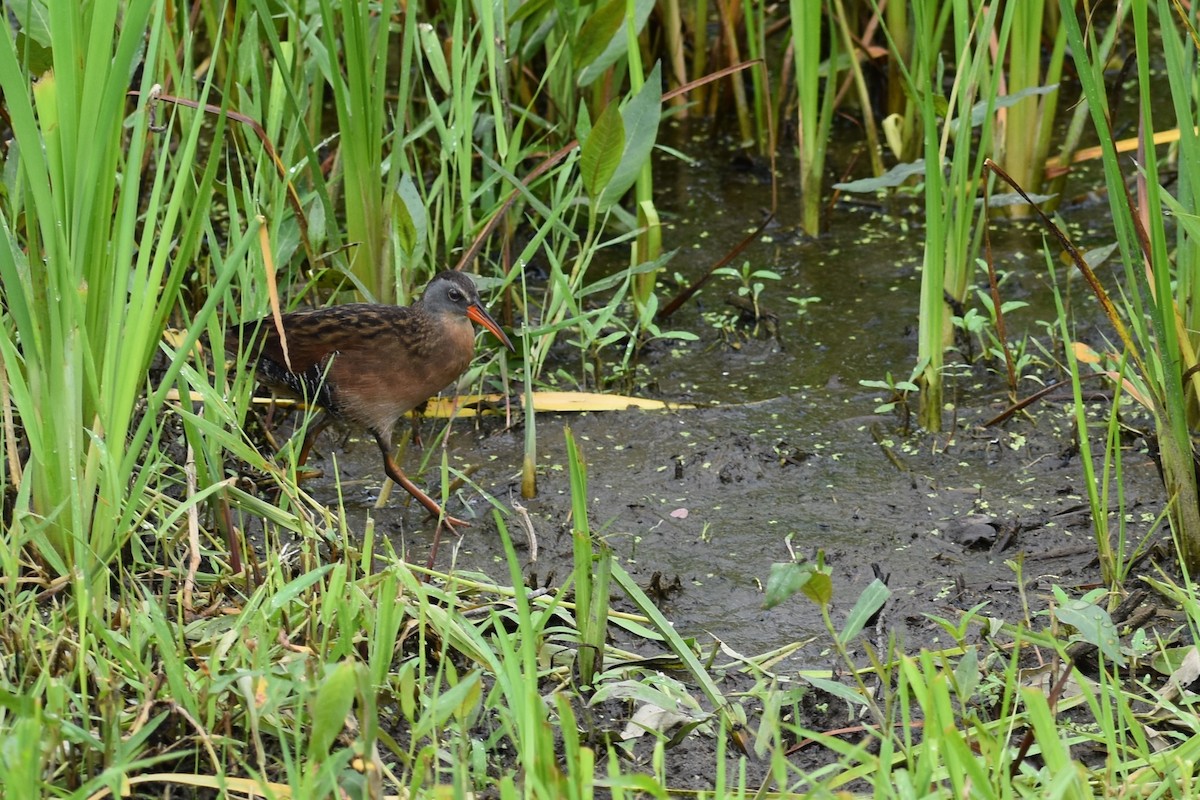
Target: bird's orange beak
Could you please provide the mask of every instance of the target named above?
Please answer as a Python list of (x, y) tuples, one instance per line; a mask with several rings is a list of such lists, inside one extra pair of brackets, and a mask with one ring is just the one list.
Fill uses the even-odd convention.
[(507, 336), (497, 323), (484, 308), (478, 305), (474, 304), (467, 308), (467, 314), (468, 318), (490, 331), (511, 351), (515, 351), (515, 349)]

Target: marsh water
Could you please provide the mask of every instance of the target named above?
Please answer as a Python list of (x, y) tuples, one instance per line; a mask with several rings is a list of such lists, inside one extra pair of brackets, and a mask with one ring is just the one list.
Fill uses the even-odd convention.
[[(828, 233), (810, 240), (796, 233), (796, 169), (783, 162), (776, 220), (733, 264), (774, 271), (780, 280), (762, 279), (761, 305), (778, 320), (774, 331), (738, 323), (727, 301), (741, 283), (728, 276), (713, 281), (662, 327), (696, 333), (697, 342), (659, 341), (646, 348), (633, 387), (641, 395), (694, 406), (669, 410), (540, 415), (538, 419), (539, 495), (524, 501), (519, 495), (524, 428), (506, 429), (500, 417), (454, 421), (448, 443), (451, 462), (505, 506), (526, 511), (539, 545), (533, 562), (516, 514), (509, 518), (529, 582), (558, 585), (571, 573), (570, 500), (562, 426), (570, 424), (588, 464), (591, 523), (630, 572), (654, 592), (667, 616), (686, 634), (706, 633), (748, 656), (806, 640), (823, 630), (817, 608), (800, 596), (766, 611), (763, 590), (773, 563), (813, 557), (820, 548), (833, 571), (837, 623), (875, 576), (885, 577), (893, 595), (878, 625), (922, 645), (937, 642), (939, 630), (927, 614), (949, 617), (986, 600), (1000, 617), (1019, 612), (1024, 598), (1052, 584), (1084, 587), (1097, 579), (1091, 526), (1068, 391), (1053, 394), (1000, 426), (981, 425), (1010, 403), (998, 360), (979, 359), (980, 341), (971, 343), (975, 363), (950, 354), (944, 433), (910, 431), (901, 412), (877, 413), (888, 392), (860, 385), (861, 380), (906, 379), (914, 366), (923, 235), (920, 194), (886, 201), (845, 196), (828, 212)], [(747, 165), (702, 143), (684, 150), (713, 154), (693, 164), (663, 163), (656, 179), (656, 201), (666, 222), (664, 247), (681, 249), (666, 271), (692, 281), (761, 222), (770, 206), (771, 188), (763, 165)], [(1033, 339), (1056, 351), (1048, 326), (1054, 307), (1039, 228), (992, 215), (991, 230), (995, 266), (1004, 274), (1002, 298), (1030, 304), (1008, 316), (1010, 335), (1043, 363), (1029, 373), (1050, 381), (1056, 371)], [(355, 441), (337, 455), (344, 498), (419, 561), (427, 553), (433, 526), (397, 492), (386, 509), (371, 509), (379, 485), (378, 454), (371, 442)], [(460, 541), (443, 543), (437, 566), (507, 578), (507, 567), (486, 502), (469, 486), (452, 499), (451, 514), (480, 516)], [(1111, 509), (1133, 543), (1150, 533), (1163, 504), (1156, 469), (1135, 434), (1124, 451), (1125, 506)], [(1107, 244), (1105, 199), (1099, 198), (1068, 207), (1063, 213), (1083, 248)], [(1080, 335), (1100, 348), (1103, 331), (1084, 288), (1060, 266), (1060, 281), (1080, 322)], [(335, 482), (327, 477), (316, 493), (335, 498)], [(816, 660), (823, 648), (818, 642), (798, 658)], [(1104, 416), (1109, 403), (1098, 397), (1091, 410)], [(1021, 394), (1032, 394), (1042, 383), (1028, 378)], [(444, 422), (425, 421), (426, 439)], [(405, 467), (413, 470), (420, 455), (409, 452)], [(982, 309), (973, 293), (966, 307)], [(437, 469), (421, 477), (431, 485)]]

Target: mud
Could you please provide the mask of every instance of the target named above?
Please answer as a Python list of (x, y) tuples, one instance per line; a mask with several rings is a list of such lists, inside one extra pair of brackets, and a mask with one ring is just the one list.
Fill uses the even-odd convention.
[[(634, 393), (697, 406), (664, 412), (628, 411), (538, 416), (538, 495), (519, 497), (524, 428), (495, 417), (454, 420), (446, 448), (452, 467), (470, 474), (471, 484), (455, 492), (449, 512), (477, 521), (459, 540), (443, 543), (438, 568), (480, 571), (501, 579), (509, 574), (485, 493), (505, 507), (529, 584), (560, 586), (571, 571), (570, 498), (563, 428), (570, 425), (589, 468), (589, 522), (683, 634), (723, 644), (722, 657), (753, 656), (800, 643), (772, 669), (786, 681), (802, 668), (837, 668), (818, 609), (801, 595), (766, 610), (763, 591), (773, 563), (824, 557), (834, 582), (833, 623), (839, 627), (864, 588), (879, 576), (892, 591), (888, 604), (853, 646), (860, 657), (864, 641), (882, 651), (891, 637), (906, 651), (952, 644), (935, 617), (957, 621), (963, 611), (984, 604), (983, 615), (1014, 623), (1044, 612), (1053, 585), (1076, 597), (1102, 582), (1070, 391), (1052, 394), (1000, 425), (983, 426), (1010, 403), (1000, 361), (978, 357), (992, 342), (984, 336), (963, 336), (948, 361), (944, 432), (917, 432), (905, 408), (879, 413), (888, 392), (859, 384), (863, 380), (906, 379), (915, 361), (921, 250), (919, 209), (898, 204), (840, 206), (825, 237), (805, 241), (778, 223), (745, 254), (751, 269), (772, 269), (780, 279), (765, 279), (760, 301), (776, 322), (754, 330), (727, 302), (741, 284), (730, 278), (715, 281), (662, 328), (695, 332), (697, 342), (660, 341), (647, 346), (630, 383)], [(673, 271), (692, 281), (758, 222), (746, 209), (765, 206), (768, 188), (760, 178), (720, 166), (689, 172), (686, 185), (665, 190), (689, 202), (668, 212), (668, 246), (684, 246), (659, 288), (664, 297), (674, 291)], [(1040, 232), (1027, 224), (998, 221), (992, 244), (1004, 299), (1029, 303), (1008, 317), (1012, 352), (1026, 355), (1018, 395), (1060, 378), (1050, 276), (1042, 265)], [(1164, 494), (1137, 407), (1122, 408), (1120, 490), (1109, 484), (1107, 521), (1116, 547), (1171, 564), (1170, 543), (1162, 521)], [(371, 508), (381, 479), (376, 451), (369, 442), (353, 442), (338, 454), (344, 497), (351, 513), (370, 514), (411, 560), (424, 562), (433, 525), (398, 492), (384, 509)], [(691, 736), (667, 755), (673, 788), (712, 788), (713, 739)], [(1057, 275), (1073, 315), (1073, 335), (1103, 347), (1094, 304), (1076, 280)], [(845, 705), (809, 693), (798, 702), (798, 723), (817, 730), (845, 723)], [(1112, 398), (1102, 389), (1086, 401), (1095, 461), (1099, 466)], [(1075, 208), (1075, 232), (1083, 249), (1107, 242), (1100, 208)], [(520, 522), (526, 516), (537, 539), (537, 559), (525, 543)], [(338, 494), (331, 474), (314, 493), (334, 503)], [(424, 431), (430, 442), (444, 422), (426, 421)], [(423, 454), (410, 451), (404, 466), (414, 472)], [(427, 487), (437, 484), (436, 466), (419, 478)], [(729, 672), (724, 689), (736, 692), (736, 672)], [(983, 309), (973, 294), (966, 308)]]
[[(1023, 617), (1019, 579), (1036, 611), (1051, 583), (1082, 592), (1099, 582), (1096, 548), (1080, 457), (1065, 397), (1046, 400), (1032, 417), (1014, 419), (1002, 428), (982, 428), (977, 421), (994, 414), (994, 406), (960, 410), (959, 428), (943, 434), (898, 434), (894, 419), (870, 414), (874, 399), (857, 389), (839, 389), (742, 405), (668, 412), (634, 411), (545, 416), (538, 419), (541, 472), (538, 498), (519, 498), (521, 433), (485, 419), (476, 430), (465, 421), (456, 422), (449, 453), (452, 464), (504, 505), (525, 508), (538, 541), (538, 559), (533, 561), (516, 518), (508, 519), (530, 582), (558, 584), (571, 572), (570, 505), (563, 427), (569, 424), (589, 465), (590, 524), (644, 587), (653, 586), (663, 609), (683, 634), (708, 634), (749, 656), (816, 636), (812, 649), (797, 652), (798, 663), (819, 664), (824, 660), (823, 628), (817, 608), (800, 596), (766, 611), (763, 590), (773, 562), (812, 559), (820, 548), (834, 575), (836, 623), (876, 575), (885, 576), (892, 593), (878, 630), (900, 635), (906, 646), (937, 646), (941, 630), (926, 615), (951, 617), (986, 600), (989, 615), (1015, 622)], [(368, 513), (417, 561), (427, 554), (433, 527), (418, 508), (405, 509), (401, 492), (382, 510), (371, 509), (377, 485), (378, 455), (369, 442), (353, 442), (339, 457), (348, 507)], [(1115, 488), (1108, 520), (1114, 532), (1123, 518), (1129, 551), (1166, 536), (1154, 526), (1163, 506), (1161, 482), (1142, 438), (1131, 434), (1123, 450), (1124, 509), (1117, 508)], [(459, 540), (444, 543), (437, 564), (502, 576), (508, 572), (487, 504), (472, 490), (461, 490), (452, 513), (482, 515)], [(1091, 411), (1106, 414), (1106, 405), (1097, 399)]]

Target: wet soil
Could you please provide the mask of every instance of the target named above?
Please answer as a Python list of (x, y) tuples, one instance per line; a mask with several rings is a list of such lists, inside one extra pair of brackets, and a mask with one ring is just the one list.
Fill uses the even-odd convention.
[[(919, 197), (880, 202), (849, 197), (833, 210), (828, 232), (818, 239), (801, 238), (787, 222), (800, 216), (795, 206), (781, 205), (774, 225), (734, 263), (775, 272), (779, 279), (761, 278), (760, 304), (776, 318), (774, 326), (748, 324), (728, 302), (742, 282), (729, 276), (712, 281), (661, 328), (690, 331), (698, 341), (657, 340), (643, 349), (628, 392), (696, 406), (666, 412), (632, 411), (538, 416), (538, 497), (519, 498), (524, 429), (518, 416), (510, 429), (497, 417), (454, 420), (447, 445), (453, 467), (469, 471), (476, 488), (460, 491), (450, 513), (485, 516), (438, 559), (439, 566), (508, 575), (482, 490), (504, 506), (527, 509), (539, 546), (536, 562), (523, 550), (530, 583), (559, 583), (571, 570), (569, 485), (562, 428), (569, 423), (589, 465), (591, 524), (642, 584), (663, 587), (663, 608), (683, 633), (710, 635), (743, 653), (758, 653), (823, 632), (818, 611), (801, 598), (764, 611), (763, 590), (772, 563), (812, 557), (820, 548), (834, 573), (835, 606), (845, 613), (876, 574), (888, 576), (892, 597), (881, 624), (914, 646), (937, 644), (937, 629), (925, 616), (988, 601), (996, 616), (1009, 619), (1023, 607), (1012, 562), (1023, 560), (1022, 578), (1033, 591), (1052, 581), (1069, 587), (1097, 582), (1095, 550), (1069, 390), (1047, 397), (999, 426), (981, 426), (1009, 404), (1002, 362), (980, 357), (987, 340), (960, 336), (958, 351), (947, 354), (944, 433), (912, 432), (907, 414), (875, 411), (889, 394), (859, 381), (907, 378), (916, 359), (916, 327), (923, 239)], [(670, 297), (675, 273), (692, 282), (760, 222), (771, 195), (765, 172), (716, 156), (697, 167), (662, 165), (659, 182), (665, 246), (682, 248), (668, 268), (659, 294)], [(1026, 303), (1006, 316), (1011, 349), (1029, 356), (1018, 394), (1030, 394), (1063, 375), (1055, 362), (1053, 285), (1041, 253), (1043, 234), (1033, 223), (992, 218), (991, 243), (1003, 300)], [(377, 452), (370, 442), (354, 442), (338, 455), (344, 496), (419, 560), (426, 556), (432, 525), (397, 492), (385, 509), (371, 509), (381, 477)], [(1144, 539), (1163, 510), (1163, 489), (1131, 408), (1123, 448), (1124, 509), (1110, 508), (1112, 528), (1123, 514), (1130, 548)], [(1057, 281), (1072, 316), (1073, 337), (1104, 349), (1104, 331), (1094, 302), (1079, 281), (1062, 269)], [(1102, 203), (1092, 199), (1063, 211), (1071, 233), (1083, 250), (1111, 242)], [(1097, 451), (1111, 404), (1102, 390), (1088, 406)], [(338, 492), (331, 475), (311, 489), (333, 501)], [(784, 166), (780, 198), (797, 197)], [(443, 421), (424, 422), (425, 439), (432, 442)], [(410, 451), (403, 468), (415, 471), (422, 455)], [(563, 367), (577, 365), (578, 354), (564, 347)], [(820, 660), (823, 647), (795, 658)], [(974, 292), (965, 309), (983, 310)], [(432, 468), (423, 480), (432, 487), (438, 471)]]
[[(459, 540), (443, 543), (437, 566), (507, 577), (504, 556), (484, 493), (521, 514), (507, 515), (529, 584), (559, 586), (571, 572), (570, 499), (563, 428), (569, 425), (588, 464), (590, 523), (683, 634), (725, 645), (724, 653), (752, 656), (803, 642), (773, 670), (785, 682), (800, 668), (836, 668), (818, 609), (800, 595), (766, 610), (763, 590), (773, 563), (822, 557), (833, 571), (835, 625), (842, 622), (864, 588), (880, 576), (892, 596), (865, 638), (878, 646), (894, 635), (905, 650), (951, 644), (933, 616), (954, 620), (982, 602), (986, 616), (1016, 623), (1045, 609), (1052, 585), (1077, 596), (1100, 583), (1092, 523), (1069, 391), (1051, 395), (998, 426), (982, 425), (1009, 404), (998, 361), (978, 358), (985, 342), (966, 340), (948, 371), (944, 433), (913, 432), (903, 412), (876, 413), (887, 392), (862, 386), (860, 380), (905, 379), (915, 361), (921, 248), (919, 208), (913, 203), (845, 204), (837, 209), (828, 235), (809, 241), (777, 223), (744, 256), (753, 267), (773, 270), (781, 279), (765, 279), (761, 302), (777, 317), (773, 335), (742, 324), (726, 300), (737, 292), (737, 280), (715, 281), (664, 327), (695, 332), (698, 342), (655, 341), (643, 352), (632, 385), (635, 393), (696, 406), (661, 412), (639, 411), (538, 415), (537, 424), (539, 479), (536, 498), (519, 497), (524, 430), (497, 417), (454, 420), (446, 447), (453, 467), (470, 472), (473, 485), (458, 491), (449, 511), (476, 521)], [(690, 281), (757, 224), (769, 189), (759, 176), (721, 165), (689, 172), (687, 187), (666, 188), (664, 196), (689, 198), (685, 207), (664, 202), (670, 246), (685, 247), (670, 268)], [(1005, 299), (1029, 303), (1008, 317), (1012, 345), (1032, 355), (1021, 385), (1026, 395), (1062, 376), (1050, 356), (1062, 347), (1052, 340), (1050, 278), (1041, 267), (1041, 234), (1028, 223), (994, 222), (993, 247)], [(1121, 452), (1122, 501), (1111, 486), (1108, 520), (1130, 553), (1164, 541), (1162, 485), (1134, 408), (1128, 408)], [(369, 514), (415, 562), (426, 558), (433, 525), (398, 492), (384, 509), (372, 509), (381, 478), (377, 453), (371, 442), (353, 441), (338, 453), (342, 497), (351, 513)], [(712, 741), (701, 739), (671, 750), (673, 788), (711, 788)], [(1104, 346), (1092, 301), (1070, 277), (1061, 275), (1077, 338)], [(1074, 232), (1083, 248), (1107, 243), (1101, 207), (1075, 209)], [(1087, 403), (1094, 447), (1100, 452), (1112, 399), (1101, 392)], [(813, 702), (802, 724), (818, 729), (844, 716), (844, 705)], [(339, 489), (326, 461), (327, 477), (309, 487), (317, 497), (335, 503)], [(526, 512), (539, 546), (534, 560), (517, 521)], [(404, 467), (415, 472), (420, 455), (410, 451)], [(426, 440), (445, 423), (425, 421)], [(433, 486), (436, 468), (418, 480)]]
[[(832, 651), (817, 608), (800, 594), (772, 609), (764, 608), (764, 588), (773, 562), (812, 559), (820, 549), (833, 572), (833, 624), (841, 625), (863, 589), (878, 575), (890, 586), (891, 599), (852, 649), (864, 664), (864, 641), (883, 653), (891, 636), (905, 652), (956, 644), (934, 617), (957, 623), (964, 612), (984, 603), (983, 617), (1017, 624), (1046, 610), (1056, 585), (1075, 598), (1101, 583), (1082, 467), (1067, 396), (1053, 396), (997, 429), (979, 425), (1001, 407), (988, 391), (959, 407), (957, 426), (947, 433), (900, 435), (896, 418), (872, 414), (874, 396), (858, 387), (841, 384), (757, 402), (665, 412), (632, 411), (539, 416), (540, 490), (537, 498), (521, 500), (518, 466), (523, 434), (493, 418), (455, 422), (448, 453), (452, 463), (502, 504), (527, 511), (539, 546), (535, 562), (513, 515), (509, 522), (529, 584), (559, 586), (571, 572), (570, 507), (563, 428), (569, 424), (588, 463), (591, 525), (682, 634), (696, 637), (705, 652), (717, 650), (721, 689), (732, 696), (751, 687), (737, 660), (800, 644), (771, 668), (781, 687), (803, 687), (799, 669), (844, 669)], [(1130, 432), (1122, 445), (1123, 507), (1113, 496), (1108, 522), (1114, 531), (1123, 525), (1129, 553), (1158, 544), (1157, 559), (1170, 567), (1169, 538), (1157, 521), (1163, 510), (1162, 485), (1143, 438)], [(419, 508), (403, 509), (400, 494), (384, 510), (370, 510), (377, 486), (377, 455), (370, 442), (353, 442), (340, 456), (347, 507), (371, 514), (416, 561), (426, 558), (432, 526)], [(453, 514), (482, 514), (458, 541), (442, 543), (438, 568), (479, 571), (502, 580), (509, 574), (488, 504), (466, 489), (452, 506)], [(692, 734), (666, 751), (666, 773), (674, 790), (713, 789), (714, 737)], [(854, 725), (842, 701), (809, 688), (798, 692), (790, 720), (811, 731)], [(608, 705), (580, 715), (613, 736), (624, 727), (631, 709)], [(834, 756), (812, 745), (789, 758), (799, 768), (814, 769)], [(1106, 417), (1110, 400), (1098, 396), (1088, 407), (1099, 426)], [(750, 760), (751, 785), (767, 779), (765, 762)], [(633, 749), (650, 764), (652, 743), (647, 739)], [(645, 642), (618, 642), (629, 650), (645, 652)], [(983, 644), (983, 632), (976, 627), (967, 639)], [(1045, 629), (1049, 620), (1034, 618), (1031, 626)], [(613, 605), (633, 611), (618, 595)]]
[[(661, 608), (683, 634), (712, 636), (748, 656), (816, 636), (813, 646), (796, 654), (797, 664), (818, 665), (825, 659), (819, 610), (800, 596), (766, 611), (763, 591), (772, 563), (813, 558), (819, 548), (834, 573), (836, 623), (876, 575), (884, 576), (893, 594), (879, 625), (911, 646), (938, 646), (941, 630), (926, 614), (948, 617), (986, 601), (989, 615), (1015, 622), (1023, 617), (1020, 581), (1036, 611), (1053, 583), (1081, 593), (1100, 581), (1082, 466), (1066, 397), (1047, 399), (1035, 413), (994, 429), (963, 421), (952, 433), (900, 435), (893, 419), (869, 414), (874, 399), (855, 387), (739, 405), (668, 412), (627, 411), (538, 417), (541, 487), (537, 498), (520, 499), (519, 473), (511, 461), (521, 452), (521, 433), (485, 419), (476, 430), (456, 422), (450, 461), (501, 503), (526, 509), (539, 545), (535, 562), (515, 520), (509, 522), (530, 583), (557, 585), (571, 572), (570, 503), (562, 428), (569, 424), (589, 465), (590, 521), (631, 574), (661, 599)], [(369, 442), (354, 442), (339, 457), (347, 506), (371, 514), (415, 560), (426, 556), (432, 528), (419, 509), (402, 509), (405, 498), (395, 493), (390, 508), (371, 510), (377, 487), (378, 455)], [(1124, 510), (1113, 500), (1108, 521), (1115, 531), (1122, 520), (1131, 552), (1151, 534), (1163, 507), (1162, 483), (1142, 438), (1131, 433), (1122, 457)], [(459, 494), (480, 518), (459, 540), (444, 543), (437, 565), (504, 576), (508, 568), (486, 504), (467, 489)], [(974, 421), (994, 415), (995, 406), (959, 410)], [(1092, 412), (1105, 413), (1104, 400), (1096, 400)], [(846, 416), (831, 420), (831, 408)]]

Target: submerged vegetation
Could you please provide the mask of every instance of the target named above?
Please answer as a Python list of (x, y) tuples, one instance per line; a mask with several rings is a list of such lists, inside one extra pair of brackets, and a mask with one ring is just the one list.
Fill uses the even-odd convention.
[[(331, 796), (666, 797), (681, 780), (664, 767), (667, 749), (696, 736), (711, 744), (703, 790), (719, 798), (867, 790), (880, 797), (1192, 795), (1198, 736), (1181, 694), (1199, 673), (1193, 639), (1200, 619), (1191, 575), (1200, 565), (1200, 502), (1191, 432), (1200, 420), (1200, 253), (1195, 11), (1168, 0), (1129, 3), (798, 0), (786, 4), (620, 0), (593, 3), (197, 2), (5, 2), (0, 59), (0, 426), (3, 517), (0, 582), (0, 782), (7, 796)], [(678, 634), (589, 520), (587, 453), (567, 431), (572, 572), (550, 590), (528, 588), (510, 536), (521, 516), (496, 499), (490, 518), (507, 551), (508, 575), (486, 576), (412, 566), (374, 525), (317, 502), (298, 485), (294, 446), (269, 456), (257, 444), (252, 378), (223, 347), (226, 327), (298, 306), (362, 300), (403, 303), (445, 264), (471, 270), (519, 353), (481, 356), (459, 386), (525, 397), (547, 388), (610, 390), (635, 386), (643, 347), (696, 339), (671, 316), (712, 275), (735, 288), (756, 331), (772, 328), (759, 300), (778, 273), (735, 252), (684, 268), (665, 229), (653, 157), (687, 158), (660, 140), (666, 119), (712, 123), (746, 162), (799, 191), (796, 218), (775, 221), (795, 236), (819, 237), (837, 198), (849, 192), (921, 198), (924, 240), (918, 349), (876, 386), (890, 393), (881, 407), (934, 433), (943, 427), (945, 354), (963, 330), (1021, 394), (1030, 346), (1007, 335), (1002, 279), (991, 262), (989, 230), (1011, 216), (1036, 220), (1046, 228), (1045, 269), (1061, 283), (1060, 250), (1100, 302), (1111, 353), (1078, 346), (1061, 299), (1044, 353), (1071, 388), (1103, 587), (1076, 598), (1057, 588), (1051, 611), (1000, 622), (976, 610), (936, 621), (946, 647), (909, 653), (898, 641), (862, 639), (890, 592), (880, 580), (831, 611), (837, 588), (822, 557), (779, 564), (763, 582), (768, 606), (801, 594), (818, 608), (835, 668), (783, 677), (772, 670), (800, 644), (750, 659)], [(1150, 419), (1181, 576), (1136, 580), (1123, 522), (1122, 427), (1136, 413)], [(1084, 141), (1096, 141), (1116, 235), (1117, 278), (1100, 277), (1052, 214)], [(1120, 638), (1145, 586), (1184, 610), (1176, 632)], [(1081, 384), (1092, 371), (1113, 391), (1102, 425), (1085, 413)], [(537, 417), (525, 413), (524, 497), (538, 493)], [(470, 479), (432, 446), (421, 464), (445, 486)], [(853, 174), (831, 176), (827, 157), (834, 139), (854, 138)], [(830, 734), (816, 728), (828, 706), (851, 709), (853, 729)], [(1051, 654), (1051, 679), (1038, 681), (1024, 671), (1028, 653)], [(744, 222), (758, 236), (766, 224), (756, 208)], [(796, 762), (812, 742), (828, 757)], [(978, 294), (984, 314), (962, 310)], [(1171, 679), (1148, 681), (1148, 663)]]

